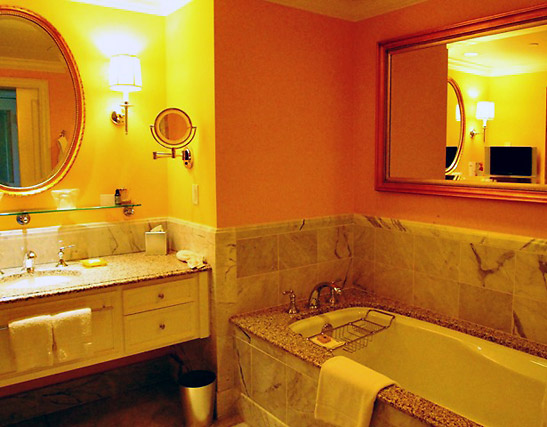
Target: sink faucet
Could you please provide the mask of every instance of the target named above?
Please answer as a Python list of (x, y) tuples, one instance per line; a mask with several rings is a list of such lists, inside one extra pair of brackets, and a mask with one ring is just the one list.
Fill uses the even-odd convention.
[(34, 251), (29, 251), (25, 254), (23, 264), (23, 270), (26, 270), (27, 273), (33, 273), (35, 268), (34, 266), (36, 255)]
[(307, 306), (311, 309), (316, 309), (320, 307), (320, 298), (321, 292), (324, 288), (328, 288), (332, 291), (328, 301), (331, 306), (335, 305), (338, 301), (338, 297), (342, 294), (342, 288), (337, 286), (337, 283), (341, 282), (341, 280), (335, 280), (337, 281), (325, 282), (321, 282), (314, 287), (309, 297)]

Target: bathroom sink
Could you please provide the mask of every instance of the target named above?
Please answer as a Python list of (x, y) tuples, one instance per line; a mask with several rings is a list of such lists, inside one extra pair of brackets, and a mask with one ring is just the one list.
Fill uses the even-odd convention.
[(19, 290), (40, 289), (59, 286), (68, 284), (73, 281), (76, 277), (80, 275), (80, 271), (71, 270), (50, 269), (46, 270), (38, 270), (33, 273), (22, 272), (0, 277), (0, 287), (6, 290)]

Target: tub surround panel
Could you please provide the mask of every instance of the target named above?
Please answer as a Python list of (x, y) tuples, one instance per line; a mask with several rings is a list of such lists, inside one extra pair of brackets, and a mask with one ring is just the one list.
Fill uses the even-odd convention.
[(354, 285), (375, 293), (428, 309), (437, 313), (455, 317), (547, 344), (547, 338), (542, 331), (547, 330), (547, 321), (540, 307), (547, 303), (547, 240), (491, 232), (361, 215), (354, 215), (354, 238), (353, 277)]
[[(287, 351), (282, 351), (273, 343), (262, 339), (244, 329), (236, 328), (234, 340), (238, 358), (238, 369), (242, 386), (239, 404), (246, 421), (256, 426), (285, 425), (292, 427), (326, 427), (330, 425), (314, 419), (315, 400), (319, 375), (319, 367), (304, 362)], [(371, 422), (372, 427), (420, 427), (429, 425), (444, 426), (476, 426), (478, 425), (398, 387), (394, 386), (382, 390), (375, 404), (375, 409)], [(255, 390), (248, 388), (250, 384), (260, 383), (260, 390), (267, 389), (271, 393), (287, 386), (284, 401), (278, 395), (269, 402), (260, 401), (256, 398)], [(271, 372), (272, 366), (277, 366), (278, 372), (273, 376)], [(275, 415), (285, 414), (285, 419)], [(284, 404), (285, 408), (280, 408), (280, 404)], [(284, 378), (280, 375), (284, 371)], [(251, 412), (249, 405), (253, 408)]]
[[(260, 382), (260, 390), (282, 388), (286, 384), (295, 384), (287, 380), (302, 382), (308, 390), (317, 385), (320, 365), (331, 356), (327, 350), (320, 348), (289, 329), (287, 325), (299, 319), (318, 314), (318, 311), (303, 310), (300, 314), (291, 316), (284, 312), (282, 307), (275, 307), (252, 313), (234, 316), (231, 320), (237, 327), (234, 333), (239, 381), (247, 403), (249, 399), (255, 400), (253, 385)], [(372, 425), (379, 426), (420, 426), (424, 425), (443, 426), (477, 426), (473, 422), (397, 386), (390, 386), (379, 393)], [(427, 321), (527, 352), (542, 357), (547, 356), (547, 346), (531, 342), (499, 331), (434, 313), (430, 311), (406, 305), (396, 301), (383, 298), (355, 289), (351, 289), (346, 292), (345, 300), (336, 309), (352, 306), (368, 306), (383, 309)], [(273, 415), (290, 426), (313, 425), (313, 411), (310, 406), (314, 400), (302, 396), (295, 402), (286, 401), (285, 419), (281, 418), (283, 412), (279, 408), (279, 401), (275, 400), (275, 407), (271, 407), (270, 403), (258, 403), (257, 407), (268, 413), (260, 416), (269, 418)], [(261, 369), (255, 365), (264, 363), (271, 367), (274, 362), (280, 371), (283, 363), (287, 382), (283, 383), (280, 378), (262, 374)], [(291, 395), (292, 387), (288, 387), (287, 396)], [(270, 388), (266, 387), (262, 381), (269, 382)], [(261, 375), (261, 379), (257, 379), (256, 375)], [(390, 412), (387, 416), (383, 411)], [(300, 307), (304, 301), (299, 301)]]

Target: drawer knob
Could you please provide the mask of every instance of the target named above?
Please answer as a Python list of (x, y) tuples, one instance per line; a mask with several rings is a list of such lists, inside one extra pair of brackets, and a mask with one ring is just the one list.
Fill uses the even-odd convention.
[(163, 330), (165, 329), (166, 325), (163, 323), (162, 322), (159, 326), (160, 329)]
[(159, 299), (164, 299), (164, 297), (165, 297), (163, 293), (159, 293), (158, 296)]

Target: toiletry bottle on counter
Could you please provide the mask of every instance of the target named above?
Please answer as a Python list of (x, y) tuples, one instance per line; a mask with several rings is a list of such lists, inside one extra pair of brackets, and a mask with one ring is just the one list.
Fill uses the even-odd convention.
[(114, 199), (115, 205), (121, 205), (121, 194), (120, 189), (116, 189), (115, 192)]

